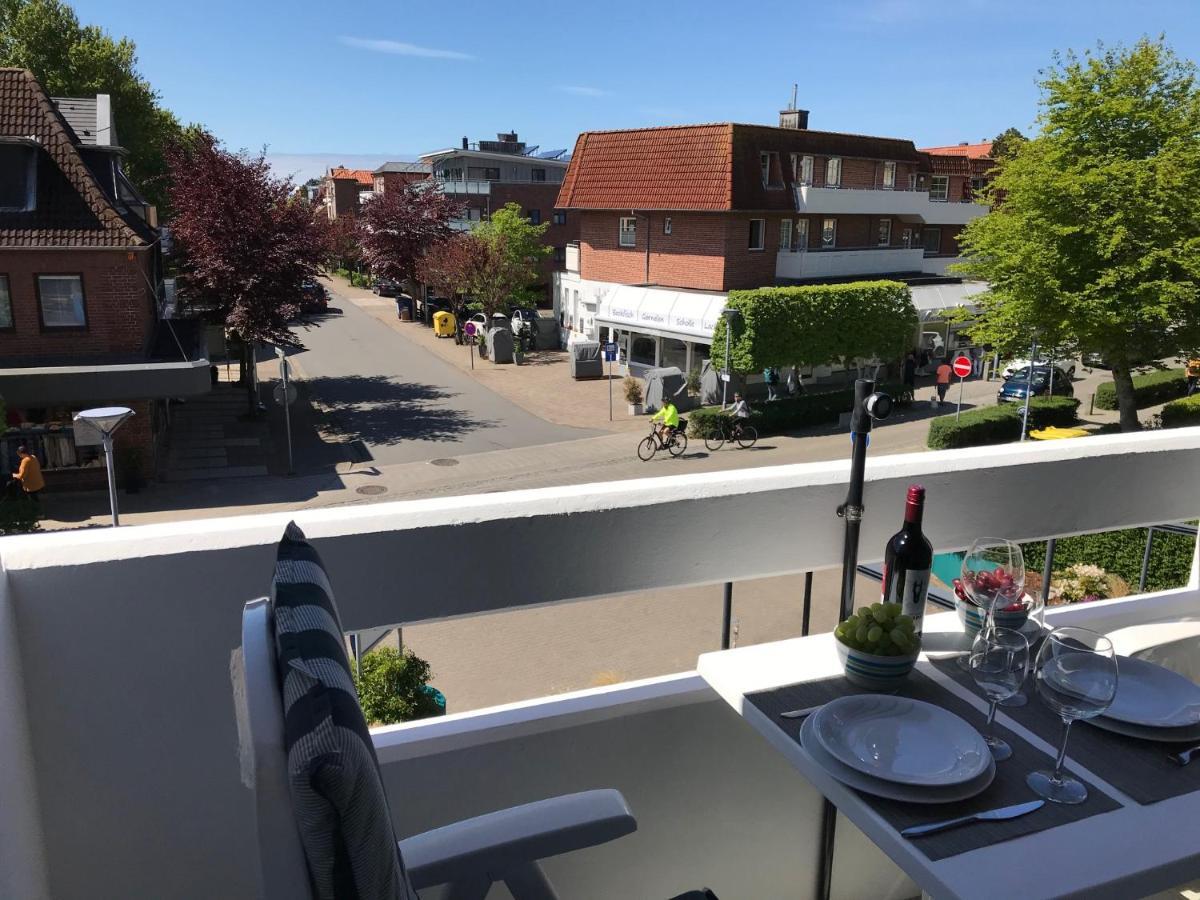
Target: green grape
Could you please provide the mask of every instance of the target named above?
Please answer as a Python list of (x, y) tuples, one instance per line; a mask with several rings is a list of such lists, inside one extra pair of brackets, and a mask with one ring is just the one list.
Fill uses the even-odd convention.
[(870, 612), (875, 612), (882, 609), (884, 604), (881, 602), (877, 602), (873, 604), (868, 608), (872, 611)]
[(873, 645), (878, 643), (883, 633), (883, 630), (878, 624), (870, 627), (867, 633), (867, 639), (869, 643)]
[(869, 630), (867, 624), (860, 624), (855, 633), (855, 639), (858, 644), (865, 644), (868, 638)]
[(897, 626), (892, 628), (889, 634), (892, 641), (898, 645), (907, 645), (909, 641), (909, 634), (906, 630), (899, 626)]
[(877, 609), (872, 608), (872, 617), (875, 622), (881, 625), (887, 623), (889, 619), (889, 615), (884, 607), (881, 606)]
[(891, 602), (885, 604), (885, 610), (889, 615), (889, 617), (894, 619), (901, 614), (902, 607), (900, 603)]
[(852, 615), (842, 624), (846, 626), (849, 631), (856, 631), (860, 623), (860, 618), (856, 615)]
[(895, 623), (897, 626), (906, 628), (907, 630), (912, 631), (914, 627), (914, 621), (910, 616), (904, 615), (900, 615), (896, 617)]

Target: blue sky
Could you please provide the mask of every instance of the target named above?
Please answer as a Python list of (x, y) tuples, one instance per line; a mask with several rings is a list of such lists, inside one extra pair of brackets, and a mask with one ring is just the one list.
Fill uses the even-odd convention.
[(799, 107), (810, 109), (812, 128), (912, 138), (920, 147), (983, 139), (1013, 124), (1027, 130), (1036, 115), (1036, 75), (1055, 49), (1083, 48), (1164, 33), (1179, 54), (1200, 61), (1200, 18), (1195, 0), (957, 0), (858, 0), (854, 2), (741, 2), (642, 0), (621, 3), (463, 0), (442, 4), (404, 0), (205, 0), (199, 3), (174, 0), (74, 0), (80, 19), (136, 41), (142, 70), (181, 119), (200, 122), (233, 147), (267, 147), (279, 169), (308, 177), (328, 164), (369, 165), (481, 138), (509, 128), (543, 149), (569, 147), (583, 130), (714, 121), (773, 122), (798, 82)]

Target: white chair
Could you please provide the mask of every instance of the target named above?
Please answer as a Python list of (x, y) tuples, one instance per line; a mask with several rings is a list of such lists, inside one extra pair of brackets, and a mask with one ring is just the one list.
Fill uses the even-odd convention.
[[(636, 821), (619, 791), (606, 789), (561, 796), (487, 814), (410, 837), (399, 842), (400, 853), (415, 890), (447, 884), (446, 900), (483, 900), (494, 882), (503, 881), (516, 900), (554, 900), (558, 897), (539, 864), (539, 860), (614, 840), (636, 830)], [(273, 622), (268, 599), (249, 602), (243, 612), (242, 635), (243, 665), (235, 686), (244, 763), (255, 794), (261, 900), (308, 900), (312, 897), (302, 843), (296, 826), (288, 785), (282, 701), (278, 685)]]

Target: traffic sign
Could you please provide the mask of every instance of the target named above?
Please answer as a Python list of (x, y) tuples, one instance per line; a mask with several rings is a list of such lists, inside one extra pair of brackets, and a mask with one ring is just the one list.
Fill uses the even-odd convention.
[(283, 384), (276, 385), (273, 392), (273, 398), (277, 404), (283, 405), (285, 402), (285, 395), (287, 405), (294, 403), (297, 397), (297, 392), (295, 386), (289, 383), (286, 387), (286, 395)]
[(474, 337), (476, 333), (476, 325), (472, 322), (467, 322), (464, 326), (464, 333), (469, 337)]
[(611, 362), (616, 360), (618, 351), (616, 342), (609, 342), (604, 345), (604, 353), (605, 361)]
[(964, 378), (970, 375), (972, 371), (972, 362), (968, 356), (960, 355), (953, 360), (952, 367), (953, 373), (960, 378)]

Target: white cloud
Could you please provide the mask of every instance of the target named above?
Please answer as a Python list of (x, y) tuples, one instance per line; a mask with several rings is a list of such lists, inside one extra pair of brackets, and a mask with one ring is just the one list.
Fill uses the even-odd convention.
[(382, 39), (370, 39), (344, 36), (340, 36), (339, 40), (343, 45), (365, 50), (382, 53), (436, 59), (459, 60), (471, 60), (476, 59), (473, 55), (457, 51), (424, 47), (404, 42)]
[(558, 85), (555, 90), (573, 95), (596, 98), (609, 96), (611, 92), (601, 89), (589, 86), (569, 85)]

